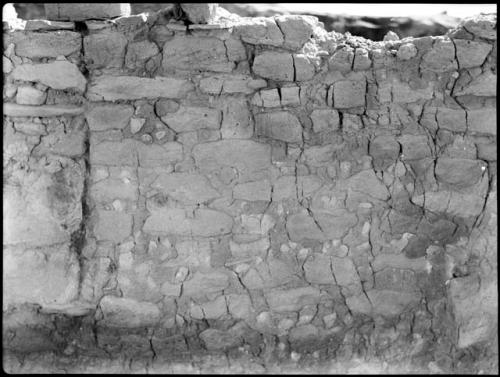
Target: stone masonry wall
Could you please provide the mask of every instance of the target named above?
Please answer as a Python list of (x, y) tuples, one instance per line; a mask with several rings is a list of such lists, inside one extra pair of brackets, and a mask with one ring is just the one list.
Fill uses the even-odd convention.
[(192, 355), (198, 352), (244, 353), (265, 360), (313, 353), (315, 358), (381, 360), (389, 364), (401, 361), (426, 371), (476, 371), (498, 365), (497, 314), (496, 96), (497, 60), (496, 14), (468, 19), (444, 36), (376, 42), (334, 32), (326, 33), (315, 17), (240, 18), (224, 12), (214, 24), (187, 26), (166, 11), (105, 20), (69, 21), (27, 21), (23, 29), (4, 29), (4, 155), (4, 348), (18, 354), (52, 351), (64, 355), (124, 355), (131, 359), (163, 360), (161, 355)]

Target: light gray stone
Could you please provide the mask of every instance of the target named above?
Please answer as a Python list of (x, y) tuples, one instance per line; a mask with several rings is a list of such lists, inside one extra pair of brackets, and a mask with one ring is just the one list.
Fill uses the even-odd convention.
[(203, 107), (182, 106), (175, 112), (166, 114), (160, 118), (165, 123), (172, 129), (177, 132), (184, 132), (207, 128), (210, 129), (220, 129), (221, 115), (219, 110)]
[(149, 302), (142, 301), (137, 301), (133, 299), (113, 296), (108, 296), (103, 297), (99, 303), (103, 316), (103, 320), (104, 324), (111, 327), (130, 328), (152, 326), (156, 324), (160, 319), (161, 313), (157, 305)]
[(225, 103), (223, 109), (223, 118), (221, 126), (221, 134), (223, 139), (248, 139), (252, 137), (253, 133), (253, 122), (247, 103), (244, 99), (228, 99)]
[(221, 272), (216, 270), (211, 271), (206, 273), (196, 272), (191, 279), (187, 280), (183, 283), (183, 295), (194, 298), (198, 297), (202, 297), (206, 295), (220, 292), (227, 288), (229, 284), (229, 279), (227, 275)]
[(367, 294), (373, 306), (373, 313), (376, 314), (389, 317), (393, 316), (397, 316), (406, 311), (411, 309), (419, 304), (421, 297), (420, 293), (416, 292), (409, 293), (405, 292), (400, 292), (388, 290), (369, 290)]
[(421, 67), (435, 72), (444, 72), (458, 69), (457, 61), (456, 63), (455, 58), (455, 47), (452, 41), (443, 37), (436, 37), (432, 47), (428, 52), (424, 54), (422, 60)]
[(132, 216), (123, 212), (98, 210), (97, 213), (97, 220), (94, 229), (94, 234), (97, 240), (108, 240), (115, 243), (119, 243), (132, 234)]
[(69, 248), (69, 244), (49, 246), (51, 248), (10, 248), (4, 246), (3, 257), (3, 273), (4, 305), (15, 304), (61, 304), (68, 303), (76, 299), (78, 292), (79, 268), (77, 257)]
[(269, 45), (278, 47), (284, 44), (284, 37), (273, 18), (257, 17), (243, 17), (234, 28), (234, 33), (236, 36), (240, 36), (243, 41), (252, 44), (258, 44)]
[(439, 128), (447, 129), (453, 132), (465, 132), (467, 127), (466, 122), (466, 114), (465, 110), (461, 109), (452, 109), (441, 107), (437, 109), (437, 113), (436, 117), (438, 124)]
[(50, 57), (55, 58), (59, 56), (67, 56), (80, 51), (81, 49), (82, 39), (80, 34), (72, 31), (59, 31), (55, 32), (48, 32), (38, 33), (36, 32), (15, 34), (13, 40), (16, 46), (16, 55), (19, 56), (31, 58), (37, 58)]
[(299, 242), (305, 239), (320, 240), (320, 241), (325, 240), (325, 236), (315, 221), (310, 215), (306, 214), (298, 213), (300, 214), (294, 214), (287, 217), (286, 228), (287, 231), (291, 240), (295, 242)]
[(105, 32), (93, 34), (84, 37), (84, 56), (87, 65), (92, 68), (121, 68), (123, 64), (127, 45), (127, 40), (123, 34), (116, 32), (105, 31)]
[(151, 185), (151, 187), (162, 192), (176, 200), (186, 204), (198, 204), (206, 202), (221, 196), (211, 185), (207, 178), (203, 175), (186, 173), (162, 173), (154, 181)]
[(143, 230), (148, 233), (162, 235), (172, 235), (208, 237), (226, 234), (230, 233), (233, 223), (232, 218), (225, 213), (209, 209), (198, 209), (194, 211), (194, 217), (188, 217), (184, 209), (161, 209), (153, 211), (151, 215), (146, 220)]
[(156, 144), (152, 145), (148, 145), (141, 143), (136, 144), (139, 162), (139, 165), (143, 167), (158, 167), (167, 166), (172, 163), (182, 161), (183, 157), (183, 149), (182, 144), (175, 142), (168, 142), (161, 145)]
[(347, 188), (353, 191), (365, 194), (375, 199), (382, 200), (387, 200), (390, 196), (389, 192), (387, 188), (377, 177), (372, 169), (367, 169), (369, 170), (364, 170), (352, 176), (348, 179), (345, 182)]
[(253, 68), (254, 73), (264, 78), (280, 81), (294, 81), (294, 64), (292, 54), (268, 51), (267, 51), (256, 56), (254, 60), (252, 70)]
[(319, 27), (319, 22), (317, 17), (300, 15), (282, 15), (274, 18), (284, 36), (284, 47), (294, 50), (300, 49), (308, 40), (314, 36), (314, 32), (317, 27)]
[(271, 149), (269, 145), (256, 142), (252, 140), (238, 140), (224, 140), (200, 144), (196, 145), (192, 151), (196, 164), (203, 172), (207, 172), (220, 169), (225, 166), (233, 167), (242, 173), (252, 174), (269, 168), (271, 161)]
[(46, 98), (46, 93), (35, 88), (31, 86), (21, 86), (17, 88), (16, 101), (18, 104), (29, 105), (40, 105), (44, 103)]
[(293, 54), (294, 74), (294, 81), (305, 81), (310, 80), (314, 77), (315, 71), (314, 65), (311, 62), (306, 55), (302, 54)]
[(475, 133), (495, 135), (497, 134), (497, 127), (496, 108), (482, 108), (484, 109), (472, 110), (467, 110), (467, 120), (468, 128), (469, 132)]
[(462, 188), (476, 184), (486, 170), (486, 164), (479, 160), (475, 160), (439, 157), (437, 161), (435, 169), (435, 173), (438, 180), (446, 183), (458, 188)]
[(110, 129), (124, 129), (128, 124), (134, 112), (134, 108), (130, 105), (118, 104), (111, 104), (107, 103), (105, 104), (97, 104), (91, 107), (86, 113), (87, 122), (91, 131), (104, 131)]
[(90, 163), (99, 165), (122, 166), (137, 166), (136, 142), (131, 140), (126, 140), (122, 142), (105, 141), (96, 145), (92, 144), (90, 146)]
[(159, 53), (159, 49), (156, 44), (147, 40), (142, 41), (131, 42), (127, 45), (125, 59), (125, 66), (130, 69), (139, 68), (144, 68), (148, 60)]
[(308, 286), (308, 287), (293, 288), (288, 290), (280, 289), (274, 289), (264, 292), (264, 294), (271, 310), (278, 312), (293, 312), (298, 311), (307, 305), (314, 305), (319, 303), (320, 296), (320, 292), (318, 288)]
[(47, 3), (45, 6), (46, 17), (50, 20), (59, 20), (82, 21), (90, 19), (105, 19), (122, 16), (129, 16), (131, 11), (130, 4), (126, 3), (79, 3), (75, 4), (63, 3)]
[(463, 95), (486, 96), (496, 96), (497, 82), (497, 75), (490, 71), (488, 71), (475, 78), (465, 87), (458, 91), (454, 91), (454, 95), (459, 96)]
[(226, 48), (223, 41), (214, 38), (185, 36), (179, 36), (166, 42), (163, 48), (163, 58), (162, 65), (164, 70), (169, 71), (181, 70), (182, 71), (202, 71), (225, 72), (227, 73), (232, 71), (235, 65), (234, 63), (229, 61), (226, 54)]
[(50, 105), (36, 106), (24, 105), (9, 103), (4, 103), (3, 108), (4, 115), (15, 117), (49, 117), (65, 115), (70, 116), (74, 116), (84, 113), (84, 107), (71, 105)]
[(457, 58), (461, 69), (468, 68), (477, 67), (481, 66), (492, 49), (492, 45), (482, 42), (468, 40), (456, 39), (455, 38), (454, 42), (456, 49)]
[(335, 209), (328, 211), (313, 211), (313, 215), (320, 227), (324, 235), (324, 238), (331, 239), (337, 239), (343, 237), (347, 232), (351, 228), (357, 223), (357, 219), (356, 215), (344, 209)]
[(311, 119), (313, 123), (313, 132), (320, 132), (328, 130), (333, 131), (338, 130), (340, 123), (339, 115), (337, 110), (323, 109), (314, 109), (311, 114)]
[(127, 76), (115, 76), (103, 75), (93, 81), (90, 86), (87, 92), (87, 97), (92, 101), (101, 101), (132, 100), (146, 98), (152, 98), (157, 99), (158, 97), (171, 98), (184, 98), (186, 94), (194, 89), (193, 84), (186, 80), (173, 78), (161, 77), (150, 78)]
[(342, 109), (356, 107), (365, 106), (366, 83), (363, 81), (358, 81), (344, 80), (336, 82), (333, 86), (334, 107)]
[(304, 271), (306, 280), (310, 283), (315, 284), (336, 284), (331, 268), (331, 257), (323, 254), (316, 254), (316, 253), (309, 257), (306, 261), (303, 266)]
[(237, 184), (233, 189), (233, 198), (242, 200), (251, 201), (271, 201), (271, 186), (268, 180), (263, 181), (259, 181)]
[(69, 89), (73, 89), (84, 93), (86, 86), (86, 80), (85, 78), (76, 65), (64, 60), (57, 60), (51, 63), (33, 64), (24, 64), (16, 66), (12, 73), (12, 77), (16, 80), (21, 80), (25, 81), (38, 82), (54, 89), (64, 90)]

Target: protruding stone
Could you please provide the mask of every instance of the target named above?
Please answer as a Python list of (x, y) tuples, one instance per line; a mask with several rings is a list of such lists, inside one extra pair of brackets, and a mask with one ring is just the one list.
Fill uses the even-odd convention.
[(45, 10), (47, 20), (72, 21), (81, 21), (93, 19), (106, 19), (124, 16), (129, 16), (131, 12), (131, 8), (129, 3), (45, 3)]
[(216, 18), (218, 5), (217, 3), (180, 3), (180, 6), (186, 15), (189, 21), (194, 24), (209, 24), (214, 22)]
[(17, 92), (16, 97), (16, 101), (18, 104), (29, 105), (40, 105), (44, 103), (46, 98), (46, 93), (35, 88), (31, 86), (19, 86)]
[(4, 103), (3, 108), (4, 115), (15, 117), (30, 117), (34, 116), (39, 117), (50, 117), (63, 115), (74, 116), (81, 114), (85, 111), (84, 107), (71, 105), (51, 105), (35, 106), (25, 105), (10, 103)]
[(146, 98), (156, 98), (160, 97), (169, 98), (184, 98), (188, 92), (194, 89), (193, 84), (186, 80), (173, 78), (159, 77), (151, 78), (127, 76), (113, 76), (103, 75), (92, 82), (86, 96), (93, 101), (103, 101), (130, 100)]
[(334, 94), (334, 99), (333, 103), (335, 108), (341, 108), (339, 109), (356, 107), (365, 106), (366, 83), (362, 81), (356, 81), (344, 80), (344, 81), (335, 82), (333, 96)]
[(15, 34), (13, 41), (16, 46), (16, 55), (31, 58), (37, 58), (50, 57), (55, 58), (59, 56), (67, 56), (81, 50), (82, 40), (81, 35), (78, 33), (70, 31), (59, 31), (55, 32), (47, 32), (39, 33), (35, 32), (23, 34)]
[(134, 112), (134, 108), (130, 105), (105, 103), (107, 104), (97, 104), (89, 109), (86, 114), (88, 124), (91, 131), (103, 131), (113, 129), (124, 129), (128, 124)]
[(279, 81), (294, 81), (294, 68), (293, 57), (291, 54), (278, 52), (266, 51), (256, 56), (253, 63), (253, 71), (258, 75), (262, 77)]
[(14, 79), (41, 83), (55, 89), (62, 90), (73, 89), (81, 92), (85, 92), (86, 82), (85, 78), (76, 65), (65, 60), (57, 60), (51, 63), (33, 64), (23, 64), (15, 67), (12, 73)]

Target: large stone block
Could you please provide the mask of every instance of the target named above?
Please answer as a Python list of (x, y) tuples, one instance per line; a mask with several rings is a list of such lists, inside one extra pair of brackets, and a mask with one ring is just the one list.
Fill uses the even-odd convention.
[(175, 70), (192, 71), (232, 72), (235, 64), (227, 59), (226, 48), (223, 41), (214, 38), (210, 38), (186, 36), (177, 36), (173, 40), (167, 41), (163, 47), (163, 58), (162, 65), (164, 70), (169, 71)]
[(252, 174), (269, 168), (271, 163), (271, 147), (266, 144), (260, 143), (250, 140), (223, 140), (219, 141), (199, 144), (194, 147), (192, 152), (197, 166), (203, 171), (207, 172), (219, 169), (224, 166), (233, 167), (242, 173)]
[(317, 18), (312, 16), (294, 15), (284, 15), (274, 18), (284, 36), (284, 47), (294, 50), (300, 49), (314, 34), (315, 29), (320, 26)]
[(486, 164), (479, 160), (462, 159), (441, 157), (437, 161), (435, 169), (435, 173), (438, 180), (458, 188), (463, 188), (477, 183), (484, 173), (486, 169)]
[(356, 107), (365, 106), (366, 83), (363, 81), (358, 81), (345, 80), (334, 83), (333, 88), (333, 93), (334, 99), (333, 103), (335, 108), (341, 108), (339, 109)]
[(51, 32), (37, 33), (33, 32), (23, 34), (19, 33), (14, 34), (13, 42), (16, 46), (16, 55), (29, 58), (36, 58), (51, 57), (55, 58), (59, 56), (67, 56), (80, 51), (81, 47), (82, 39), (79, 33), (68, 31), (58, 31), (56, 32)]
[(134, 113), (134, 109), (131, 105), (113, 104), (98, 104), (90, 108), (86, 113), (87, 122), (91, 131), (103, 131), (111, 129), (123, 129), (128, 126), (130, 119)]
[(437, 109), (436, 121), (437, 120), (439, 128), (447, 129), (453, 132), (465, 132), (467, 127), (466, 120), (466, 114), (465, 110), (461, 109), (457, 109), (443, 108), (441, 107)]
[(455, 39), (457, 40), (454, 40), (458, 62), (461, 69), (468, 68), (477, 67), (481, 66), (492, 49), (492, 45), (486, 43), (468, 40)]
[(124, 62), (125, 52), (126, 52), (127, 40), (123, 34), (116, 32), (105, 32), (101, 33), (93, 34), (84, 37), (84, 57), (89, 68), (121, 68)]
[(314, 109), (311, 114), (311, 119), (313, 123), (313, 128), (314, 132), (330, 131), (334, 131), (338, 129), (340, 124), (340, 120), (339, 116), (338, 111), (329, 109)]
[(411, 292), (420, 290), (417, 283), (416, 275), (414, 271), (406, 269), (384, 268), (384, 269), (374, 274), (374, 284), (376, 289), (381, 290), (389, 290), (405, 292)]
[(307, 305), (314, 305), (318, 303), (320, 298), (320, 290), (317, 288), (308, 286), (310, 287), (303, 287), (290, 289), (286, 290), (282, 289), (274, 289), (264, 293), (265, 297), (270, 309), (277, 312), (293, 312), (298, 311)]
[(298, 214), (294, 214), (287, 217), (286, 228), (287, 231), (291, 240), (295, 242), (299, 242), (305, 239), (318, 240), (322, 241), (326, 239), (325, 235), (322, 232), (314, 218), (313, 218), (307, 214), (300, 213)]
[(485, 108), (477, 110), (467, 110), (467, 120), (468, 128), (469, 132), (476, 133), (496, 135), (497, 127), (496, 108)]
[(186, 211), (182, 209), (161, 209), (152, 212), (151, 216), (147, 218), (143, 228), (145, 232), (153, 234), (164, 235), (172, 235), (191, 236), (208, 237), (228, 234), (231, 230), (233, 223), (232, 218), (223, 212), (207, 209), (198, 209), (194, 211), (194, 217), (191, 218), (187, 217)]
[(92, 185), (90, 192), (93, 200), (100, 203), (110, 203), (117, 199), (126, 200), (135, 202), (137, 199), (137, 187), (138, 186), (127, 180), (111, 179), (105, 179)]
[(161, 313), (157, 305), (149, 302), (142, 302), (127, 298), (112, 296), (104, 296), (100, 301), (99, 306), (103, 315), (102, 324), (110, 327), (129, 328), (152, 326), (156, 324), (160, 319)]
[[(388, 167), (394, 163), (397, 159), (399, 155), (400, 149), (400, 145), (393, 136), (376, 136), (373, 140), (369, 145), (369, 153), (373, 158), (373, 165), (376, 170), (382, 170)], [(369, 176), (369, 180), (373, 180), (373, 178)], [(378, 184), (382, 184), (379, 181)]]
[(203, 107), (182, 106), (175, 112), (167, 114), (160, 119), (172, 129), (177, 132), (184, 132), (207, 128), (210, 129), (219, 129), (221, 121), (221, 114), (219, 110)]
[(64, 115), (71, 116), (75, 116), (81, 114), (85, 111), (85, 108), (81, 106), (67, 105), (45, 105), (39, 106), (25, 105), (10, 103), (4, 103), (3, 107), (4, 115), (15, 117), (51, 117)]
[(234, 187), (233, 192), (233, 198), (236, 199), (251, 201), (271, 201), (271, 186), (268, 180), (258, 181), (239, 184)]
[(79, 265), (76, 255), (69, 250), (69, 243), (48, 248), (27, 249), (23, 248), (4, 248), (3, 261), (3, 280), (4, 306), (11, 304), (37, 304), (41, 305), (50, 304), (64, 304), (76, 299), (78, 293), (79, 271)]
[(240, 36), (243, 41), (252, 44), (256, 44), (269, 45), (278, 47), (284, 44), (284, 37), (273, 18), (255, 17), (245, 17), (240, 20), (234, 28), (234, 33), (236, 36)]
[(203, 297), (203, 296), (223, 291), (225, 289), (229, 286), (229, 279), (227, 275), (217, 270), (212, 271), (207, 273), (196, 272), (191, 279), (185, 281), (183, 285), (183, 294), (187, 297)]
[(12, 77), (16, 80), (21, 80), (25, 81), (38, 82), (54, 89), (63, 90), (72, 89), (80, 92), (84, 92), (86, 87), (86, 80), (85, 78), (76, 65), (65, 60), (57, 60), (51, 63), (33, 64), (24, 64), (16, 66), (12, 73)]
[(82, 217), (81, 198), (83, 190), (84, 172), (83, 167), (69, 160), (62, 160), (64, 168), (53, 174), (43, 174), (37, 173), (17, 174), (17, 185), (13, 185), (7, 181), (4, 187), (4, 206), (3, 210), (4, 228), (4, 244), (26, 244), (36, 246), (50, 245), (69, 241), (71, 233), (78, 229)]
[(182, 144), (175, 142), (168, 142), (161, 145), (153, 144), (155, 145), (148, 145), (141, 143), (136, 144), (137, 148), (139, 166), (144, 167), (163, 167), (169, 164), (181, 161), (183, 158), (183, 149)]
[(46, 16), (48, 20), (59, 20), (82, 21), (90, 19), (105, 19), (123, 16), (130, 16), (130, 4), (126, 3), (50, 3), (46, 3), (45, 8)]
[(344, 258), (332, 257), (331, 266), (335, 280), (338, 285), (343, 286), (360, 285), (360, 278), (354, 264), (350, 258)]
[(436, 37), (432, 47), (427, 53), (425, 53), (422, 59), (421, 67), (438, 73), (455, 70), (459, 67), (455, 58), (455, 47), (452, 41), (443, 37)]
[(373, 306), (373, 313), (376, 314), (389, 317), (397, 316), (406, 311), (410, 310), (419, 304), (421, 297), (420, 292), (412, 292), (412, 293), (387, 290), (372, 290), (367, 292), (369, 299)]
[(254, 60), (252, 70), (253, 68), (254, 73), (262, 77), (278, 81), (294, 81), (295, 72), (294, 69), (293, 57), (291, 54), (285, 53), (266, 51), (256, 56)]
[(497, 75), (490, 71), (488, 71), (475, 78), (466, 86), (460, 90), (454, 92), (454, 95), (459, 96), (463, 95), (484, 96), (496, 96), (497, 82)]
[(206, 202), (221, 196), (211, 185), (207, 178), (203, 175), (186, 173), (162, 173), (154, 181), (151, 185), (151, 187), (167, 195), (175, 200), (185, 204), (198, 204)]
[(300, 143), (302, 140), (302, 127), (300, 122), (296, 116), (286, 111), (280, 111), (276, 112), (264, 113), (255, 114), (255, 131), (257, 135), (263, 136), (288, 142), (293, 143)]
[(187, 80), (163, 77), (149, 78), (126, 76), (115, 76), (103, 75), (97, 79), (93, 80), (87, 92), (87, 97), (92, 101), (101, 101), (132, 100), (146, 98), (156, 98), (160, 97), (169, 98), (184, 98), (188, 92), (194, 89), (194, 85)]
[(351, 228), (357, 223), (357, 219), (356, 215), (344, 209), (334, 209), (336, 210), (324, 211), (313, 210), (314, 217), (319, 225), (326, 239), (337, 239), (343, 237), (347, 232)]
[(336, 284), (331, 268), (331, 257), (326, 255), (320, 254), (315, 254), (308, 258), (304, 264), (303, 268), (305, 273), (305, 277), (307, 281), (313, 284)]

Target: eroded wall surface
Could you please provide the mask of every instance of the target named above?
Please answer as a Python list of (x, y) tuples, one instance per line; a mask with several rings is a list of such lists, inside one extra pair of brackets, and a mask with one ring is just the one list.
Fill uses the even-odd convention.
[[(362, 360), (386, 367), (400, 363), (412, 371), (488, 371), (498, 369), (497, 312), (496, 82), (497, 72), (496, 14), (471, 18), (444, 36), (374, 42), (357, 37), (326, 32), (314, 17), (238, 18), (225, 13), (216, 25), (184, 25), (161, 13), (98, 21), (60, 22), (28, 21), (24, 30), (4, 30), (4, 303), (4, 349), (11, 351), (10, 368), (20, 371), (32, 355), (52, 350), (51, 368), (63, 359), (95, 357), (107, 360), (122, 356), (125, 370), (137, 362), (149, 373), (166, 361), (162, 355), (188, 357), (202, 353), (244, 355), (257, 360), (251, 368), (312, 353), (313, 360)], [(83, 370), (90, 371), (96, 364), (83, 363)]]

